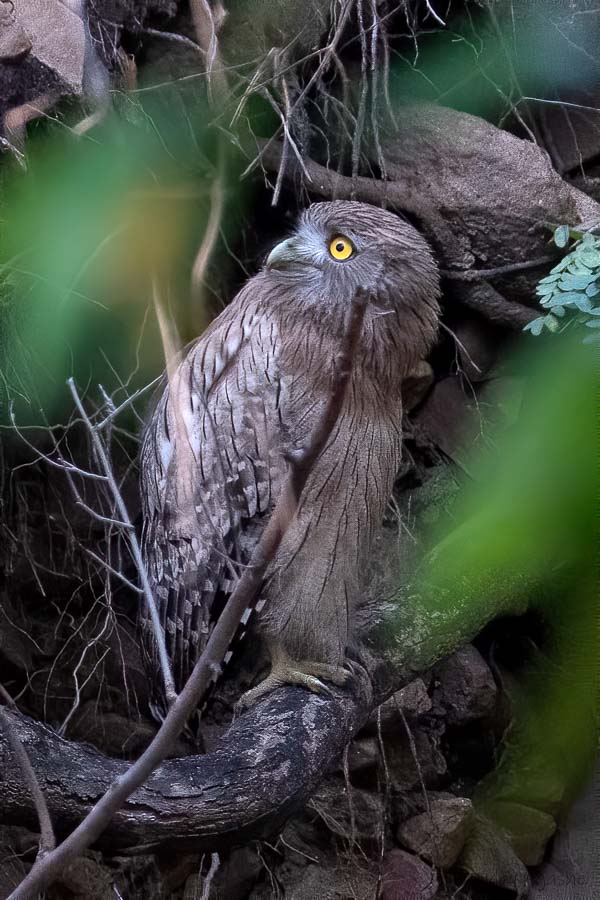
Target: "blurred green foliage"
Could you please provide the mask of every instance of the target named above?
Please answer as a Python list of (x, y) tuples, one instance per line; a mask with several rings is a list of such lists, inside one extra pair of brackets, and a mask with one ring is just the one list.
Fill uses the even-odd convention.
[[(555, 98), (564, 90), (581, 92), (597, 83), (597, 65), (595, 54), (597, 31), (593, 18), (569, 10), (563, 0), (522, 3), (500, 3), (467, 4), (462, 15), (456, 15), (453, 5), (441, 10), (442, 4), (432, 4), (445, 20), (445, 25), (431, 16), (425, 20), (426, 30), (412, 32), (413, 44), (411, 51), (394, 53), (392, 93), (405, 102), (432, 101), (497, 122), (502, 118), (521, 116), (531, 124), (523, 97)], [(407, 12), (407, 27), (403, 34), (410, 38), (412, 26)]]
[[(77, 140), (59, 121), (36, 123), (29, 135), (26, 172), (4, 165), (0, 249), (0, 342), (2, 382), (0, 386), (1, 418), (6, 421), (7, 400), (17, 403), (19, 421), (42, 422), (41, 408), (50, 422), (67, 418), (70, 407), (65, 381), (72, 374), (82, 387), (102, 383), (110, 392), (126, 381), (129, 392), (152, 379), (163, 367), (164, 357), (152, 306), (152, 280), (157, 279), (162, 297), (183, 341), (191, 339), (212, 316), (192, 306), (189, 275), (210, 214), (210, 191), (217, 175), (219, 154), (214, 131), (209, 132), (207, 111), (193, 84), (187, 89), (168, 85), (127, 98), (128, 108), (110, 116), (94, 133)], [(226, 200), (221, 229), (226, 238), (236, 231), (243, 200), (234, 172), (224, 187)], [(221, 242), (218, 275), (225, 280), (229, 265)], [(205, 290), (202, 300), (214, 304), (214, 296)], [(126, 396), (124, 388), (117, 392), (117, 401)]]
[(598, 645), (600, 616), (598, 579), (600, 536), (599, 478), (600, 422), (600, 356), (596, 348), (583, 346), (575, 336), (565, 335), (545, 343), (528, 343), (514, 365), (528, 376), (518, 422), (503, 433), (489, 434), (488, 450), (471, 461), (472, 485), (459, 494), (452, 511), (455, 526), (448, 533), (448, 524), (430, 536), (434, 549), (423, 559), (417, 579), (401, 602), (413, 605), (407, 616), (428, 621), (427, 640), (417, 651), (424, 657), (460, 636), (469, 637), (479, 622), (521, 609), (535, 612), (544, 625), (544, 639), (535, 646), (518, 678), (507, 676), (508, 693), (513, 703), (514, 719), (498, 769), (478, 788), (478, 802), (492, 817), (498, 803), (513, 802), (555, 815), (565, 809), (590, 772), (597, 750), (600, 674)]

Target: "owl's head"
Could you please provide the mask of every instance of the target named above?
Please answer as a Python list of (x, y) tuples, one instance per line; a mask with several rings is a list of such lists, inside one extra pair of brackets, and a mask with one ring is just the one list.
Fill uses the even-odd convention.
[(425, 353), (433, 340), (437, 327), (439, 288), (438, 270), (429, 245), (414, 227), (393, 213), (361, 202), (333, 201), (313, 204), (302, 215), (295, 231), (290, 237), (275, 246), (267, 258), (265, 275), (274, 286), (289, 288), (285, 293), (296, 303), (326, 318), (331, 314), (343, 313), (359, 287), (371, 292), (372, 300), (365, 322), (370, 333), (395, 332), (406, 341), (413, 341), (423, 346)]

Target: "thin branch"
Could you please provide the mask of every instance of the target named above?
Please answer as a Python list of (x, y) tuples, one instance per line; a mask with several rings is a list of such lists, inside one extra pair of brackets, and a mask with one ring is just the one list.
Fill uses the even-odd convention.
[(164, 636), (138, 539), (126, 506), (116, 481), (104, 444), (94, 427), (83, 405), (72, 376), (67, 383), (77, 408), (89, 432), (93, 448), (105, 477), (121, 520), (127, 527), (126, 536), (139, 577), (144, 596), (151, 618), (165, 690), (165, 696), (168, 703), (172, 703), (176, 695), (174, 682)]
[(527, 270), (534, 269), (556, 262), (556, 258), (548, 255), (524, 261), (495, 267), (487, 269), (445, 270), (440, 270), (440, 275), (444, 278), (451, 280), (468, 281), (475, 281), (488, 279)]
[[(40, 830), (40, 841), (37, 859), (41, 860), (56, 848), (56, 841), (51, 819), (46, 800), (28, 755), (11, 719), (5, 713), (4, 709), (0, 708), (0, 722), (5, 732), (8, 743), (18, 762), (25, 782), (33, 801), (37, 814)], [(0, 694), (10, 708), (17, 710), (15, 702), (6, 689), (0, 683)]]
[(118, 570), (113, 567), (98, 555), (87, 547), (83, 547), (84, 552), (97, 562), (109, 572), (120, 580), (127, 588), (143, 597), (143, 590), (129, 580)]
[(514, 329), (519, 330), (532, 321), (539, 315), (539, 311), (517, 302), (506, 299), (502, 294), (486, 281), (481, 281), (476, 284), (466, 284), (461, 288), (460, 301), (465, 305), (485, 316), (491, 322)]
[(202, 893), (200, 900), (208, 900), (211, 892), (211, 887), (212, 883), (220, 865), (220, 858), (218, 853), (213, 853), (211, 856), (211, 865), (204, 881)]
[[(354, 356), (361, 336), (364, 317), (369, 298), (366, 292), (359, 290), (353, 299), (338, 354), (334, 362), (330, 393), (323, 415), (315, 427), (307, 447), (290, 458), (288, 474), (272, 515), (251, 557), (249, 566), (244, 570), (217, 621), (205, 648), (180, 694), (176, 697), (154, 739), (137, 761), (121, 776), (117, 778), (85, 818), (59, 846), (42, 860), (37, 861), (27, 876), (10, 896), (9, 900), (29, 897), (45, 889), (67, 865), (98, 839), (128, 797), (142, 785), (171, 751), (190, 715), (218, 675), (226, 653), (237, 631), (245, 610), (254, 603), (267, 568), (274, 558), (278, 548), (298, 508), (301, 494), (314, 463), (325, 447), (340, 414), (351, 377)], [(77, 408), (90, 429), (98, 459), (108, 478), (120, 516), (125, 521), (129, 521), (129, 516), (115, 482), (105, 449), (90, 423), (72, 378), (68, 383)], [(156, 614), (156, 609), (135, 536), (130, 535), (131, 550), (140, 558), (140, 573)]]
[(209, 101), (213, 106), (216, 101), (220, 103), (226, 99), (228, 91), (227, 76), (221, 60), (218, 46), (217, 27), (210, 4), (207, 0), (190, 0), (190, 7), (194, 26), (198, 40), (198, 44), (205, 56), (206, 62), (206, 70)]
[(206, 272), (220, 232), (223, 217), (225, 188), (224, 154), (222, 141), (219, 146), (219, 157), (216, 175), (211, 186), (210, 195), (210, 210), (205, 232), (193, 263), (191, 274), (191, 287), (196, 306), (199, 306)]
[(109, 413), (99, 422), (96, 423), (92, 426), (95, 431), (100, 431), (122, 412), (126, 408), (131, 405), (137, 398), (158, 384), (162, 378), (162, 374), (144, 386), (138, 389), (119, 405), (111, 409)]

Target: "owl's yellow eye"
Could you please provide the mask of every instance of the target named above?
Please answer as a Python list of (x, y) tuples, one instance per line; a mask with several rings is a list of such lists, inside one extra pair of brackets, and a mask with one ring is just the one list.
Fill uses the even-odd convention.
[(339, 235), (330, 240), (329, 251), (333, 258), (339, 261), (344, 261), (350, 258), (354, 252), (354, 248), (350, 240), (343, 236)]

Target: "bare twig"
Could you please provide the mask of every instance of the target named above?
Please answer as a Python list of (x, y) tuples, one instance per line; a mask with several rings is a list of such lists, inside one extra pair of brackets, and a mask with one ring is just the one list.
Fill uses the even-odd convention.
[[(56, 848), (56, 841), (49, 811), (44, 795), (28, 755), (11, 719), (5, 713), (0, 707), (0, 721), (5, 732), (9, 745), (19, 764), (24, 780), (33, 800), (37, 815), (40, 829), (40, 841), (37, 859), (42, 859)], [(16, 709), (16, 704), (6, 689), (0, 684), (0, 694), (10, 708)]]
[(220, 864), (220, 858), (218, 853), (213, 853), (211, 856), (211, 865), (204, 881), (202, 893), (200, 900), (209, 900), (211, 890), (211, 886)]
[(140, 396), (157, 385), (163, 376), (160, 375), (149, 383), (136, 391), (119, 405), (111, 409), (109, 413), (99, 422), (97, 422), (93, 425), (94, 431), (100, 431), (116, 418), (124, 409), (128, 407)]
[[(219, 673), (226, 652), (236, 633), (246, 608), (254, 603), (267, 568), (271, 562), (298, 508), (300, 497), (314, 463), (324, 448), (340, 415), (351, 376), (354, 356), (361, 336), (363, 319), (370, 295), (360, 289), (353, 299), (338, 355), (335, 359), (330, 393), (325, 409), (311, 436), (308, 447), (290, 457), (288, 474), (272, 515), (251, 557), (249, 565), (242, 573), (191, 675), (180, 693), (175, 698), (153, 741), (136, 762), (115, 781), (78, 826), (59, 846), (35, 865), (11, 896), (10, 900), (29, 897), (47, 887), (66, 865), (98, 839), (112, 818), (131, 794), (142, 785), (173, 748), (189, 717)], [(68, 383), (77, 408), (89, 428), (99, 461), (108, 478), (118, 511), (123, 521), (129, 521), (127, 510), (116, 485), (104, 446), (92, 427), (73, 380)], [(155, 605), (137, 542), (133, 533), (129, 543), (143, 578), (142, 586)]]
[(224, 209), (225, 180), (224, 154), (222, 144), (219, 148), (219, 157), (217, 169), (210, 191), (210, 210), (205, 232), (193, 263), (191, 274), (191, 289), (196, 309), (200, 309), (206, 272), (220, 232)]
[(487, 269), (445, 270), (440, 270), (440, 275), (445, 278), (450, 280), (467, 281), (478, 281), (538, 268), (555, 262), (556, 258), (548, 255), (520, 262), (508, 264)]
[(483, 315), (491, 322), (515, 329), (521, 329), (539, 315), (539, 311), (514, 301), (506, 299), (501, 293), (485, 280), (481, 280), (476, 284), (467, 283), (461, 288), (460, 297), (461, 302)]
[(126, 526), (126, 535), (132, 557), (140, 579), (141, 585), (151, 618), (164, 685), (167, 702), (171, 704), (176, 696), (174, 682), (164, 636), (138, 539), (130, 517), (117, 483), (103, 442), (93, 425), (83, 405), (73, 378), (67, 382), (76, 406), (90, 435), (93, 448), (108, 485), (121, 521)]
[(227, 77), (221, 60), (218, 46), (217, 27), (210, 4), (208, 0), (190, 0), (190, 8), (199, 46), (205, 55), (208, 92), (211, 105), (216, 101), (224, 101), (228, 91)]

